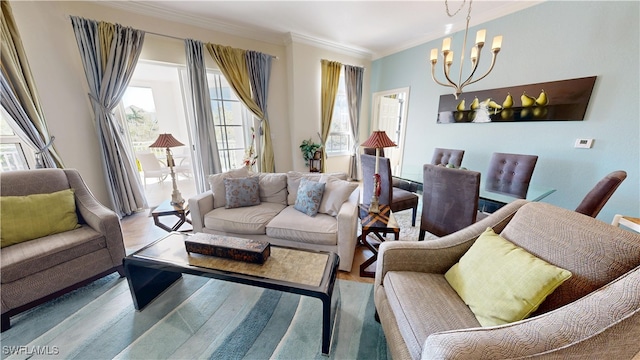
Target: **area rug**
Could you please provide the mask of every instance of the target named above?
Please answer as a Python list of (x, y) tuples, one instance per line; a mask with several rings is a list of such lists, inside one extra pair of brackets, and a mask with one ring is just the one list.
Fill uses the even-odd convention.
[(380, 325), (374, 319), (373, 288), (371, 284), (337, 280), (341, 301), (336, 321), (333, 340), (329, 357), (321, 355), (321, 302), (314, 298), (189, 275), (183, 277), (142, 311), (134, 309), (127, 281), (113, 274), (78, 290), (12, 318), (12, 328), (1, 334), (2, 359), (48, 358), (81, 359), (348, 359), (389, 359), (386, 341)]

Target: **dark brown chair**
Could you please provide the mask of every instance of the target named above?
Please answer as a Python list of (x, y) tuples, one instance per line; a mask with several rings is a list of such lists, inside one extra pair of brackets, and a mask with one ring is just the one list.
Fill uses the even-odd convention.
[(431, 164), (436, 165), (442, 164), (446, 165), (451, 163), (457, 167), (460, 167), (462, 162), (465, 151), (463, 150), (451, 149), (439, 148), (435, 148), (432, 159)]
[[(376, 149), (374, 148), (363, 148), (364, 150), (364, 154), (376, 156)], [(384, 157), (384, 148), (381, 148), (379, 154), (380, 157)]]
[(616, 190), (622, 182), (626, 179), (627, 175), (626, 171), (619, 170), (611, 173), (606, 176), (596, 184), (592, 190), (588, 192), (582, 201), (578, 206), (575, 211), (595, 218)]
[(424, 240), (425, 231), (439, 237), (450, 234), (466, 227), (476, 222), (476, 218), (478, 211), (478, 206), (480, 182), (480, 173), (475, 171), (448, 168), (425, 163), (423, 167), (423, 182), (424, 186), (422, 202), (422, 211), (419, 236), (419, 240)]
[[(485, 190), (500, 193), (507, 194), (524, 199), (526, 196), (532, 175), (537, 162), (538, 156), (534, 155), (529, 155), (506, 153), (493, 153), (487, 173), (485, 175)], [(485, 215), (493, 212), (505, 204), (497, 203), (484, 199), (480, 199), (480, 211)]]
[[(409, 209), (413, 209), (412, 218), (412, 226), (415, 226), (419, 196), (409, 191), (392, 186), (392, 177), (391, 173), (390, 160), (384, 157), (379, 157), (379, 168), (378, 172), (380, 176), (381, 184), (381, 193), (378, 200), (380, 205), (389, 205), (392, 212), (395, 212)], [(373, 191), (373, 176), (375, 172), (375, 167), (376, 157), (371, 155), (362, 154), (361, 159), (363, 182), (363, 204), (369, 204)]]

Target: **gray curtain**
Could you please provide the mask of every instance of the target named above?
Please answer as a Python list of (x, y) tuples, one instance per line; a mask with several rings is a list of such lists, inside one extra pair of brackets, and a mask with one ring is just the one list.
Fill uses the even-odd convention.
[(63, 162), (53, 146), (54, 137), (50, 136), (42, 109), (40, 105), (39, 97), (22, 42), (14, 19), (9, 1), (2, 1), (0, 14), (1, 20), (1, 33), (0, 64), (2, 79), (2, 93), (0, 97), (3, 106), (10, 116), (10, 124), (17, 136), (36, 151), (36, 168), (50, 168), (63, 167)]
[(113, 210), (121, 216), (128, 215), (137, 210), (147, 206), (142, 185), (133, 156), (123, 134), (124, 130), (116, 121), (113, 112), (125, 92), (138, 60), (144, 40), (144, 32), (116, 24), (95, 21), (72, 16), (71, 20), (89, 87), (89, 97), (94, 109), (97, 133), (101, 151), (103, 165), (110, 197), (113, 205)]
[(360, 143), (359, 140), (359, 131), (360, 115), (362, 99), (362, 92), (364, 68), (350, 65), (345, 65), (345, 80), (351, 127), (352, 136), (354, 141), (351, 155), (349, 173), (349, 178), (353, 180), (358, 180), (358, 151)]
[(211, 174), (216, 174), (222, 172), (222, 168), (219, 156), (215, 132), (214, 122), (212, 113), (210, 96), (205, 64), (203, 54), (203, 43), (199, 41), (190, 39), (185, 39), (185, 45), (188, 80), (191, 93), (191, 104), (195, 122), (195, 145), (199, 151), (195, 151), (196, 171), (196, 184), (199, 194), (207, 190), (207, 181), (206, 177)]
[(252, 96), (258, 107), (262, 110), (263, 116), (259, 133), (261, 136), (261, 153), (260, 170), (264, 172), (275, 172), (275, 168), (273, 148), (271, 142), (270, 129), (267, 108), (268, 91), (272, 64), (272, 56), (267, 54), (249, 50), (245, 54), (248, 71), (249, 71)]

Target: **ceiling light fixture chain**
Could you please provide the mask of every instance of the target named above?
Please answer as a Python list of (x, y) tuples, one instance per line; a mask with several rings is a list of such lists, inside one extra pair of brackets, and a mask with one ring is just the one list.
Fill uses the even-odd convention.
[[(440, 85), (454, 88), (454, 95), (456, 99), (462, 93), (462, 89), (467, 85), (472, 84), (486, 77), (492, 70), (495, 64), (497, 53), (501, 50), (502, 36), (498, 36), (494, 37), (492, 47), (492, 58), (491, 63), (487, 72), (477, 79), (473, 79), (480, 60), (481, 51), (484, 45), (486, 33), (485, 29), (479, 30), (476, 35), (476, 41), (471, 50), (470, 56), (472, 67), (469, 77), (464, 81), (462, 81), (462, 73), (464, 61), (464, 54), (467, 42), (468, 33), (471, 16), (472, 0), (470, 0), (468, 14), (466, 20), (466, 24), (462, 50), (460, 57), (460, 65), (459, 78), (457, 83), (453, 82), (450, 77), (450, 69), (453, 62), (453, 56), (454, 52), (451, 49), (451, 37), (443, 39), (443, 43), (441, 51), (443, 58), (443, 70), (447, 83), (443, 83), (435, 78), (435, 67), (438, 60), (438, 48), (432, 49), (430, 58), (431, 64), (431, 73), (433, 81)], [(451, 17), (457, 14), (467, 2), (465, 0), (459, 9), (452, 16), (450, 13), (447, 0), (445, 0), (447, 14)]]

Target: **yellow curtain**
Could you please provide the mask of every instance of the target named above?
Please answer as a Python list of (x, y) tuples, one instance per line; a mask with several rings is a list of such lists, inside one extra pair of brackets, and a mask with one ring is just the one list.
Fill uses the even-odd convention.
[(252, 98), (249, 74), (246, 63), (246, 50), (234, 48), (215, 44), (207, 43), (206, 48), (219, 67), (221, 71), (239, 98), (261, 121), (262, 125), (262, 149), (263, 153), (261, 167), (262, 172), (275, 172), (275, 166), (269, 125), (264, 113)]
[[(3, 0), (1, 3), (2, 43), (0, 51), (1, 57), (0, 65), (3, 73), (12, 90), (19, 101), (24, 111), (38, 132), (42, 144), (46, 144), (51, 140), (41, 106), (35, 83), (30, 68), (27, 58), (12, 12), (9, 2)], [(44, 162), (46, 167), (51, 167), (54, 165), (59, 168), (63, 168), (63, 163), (61, 158), (55, 150), (55, 145), (51, 145), (48, 149), (48, 153), (54, 164), (48, 164), (48, 160)], [(43, 149), (34, 149), (40, 151)]]
[[(321, 62), (322, 67), (321, 92), (321, 134), (323, 145), (325, 145), (329, 132), (332, 118), (336, 95), (338, 90), (339, 80), (342, 64), (338, 62), (326, 60), (322, 59)], [(323, 151), (322, 172), (325, 172), (326, 166), (326, 151)]]

